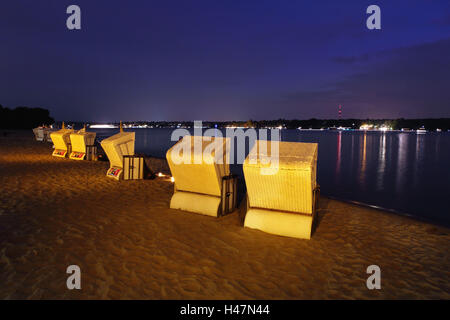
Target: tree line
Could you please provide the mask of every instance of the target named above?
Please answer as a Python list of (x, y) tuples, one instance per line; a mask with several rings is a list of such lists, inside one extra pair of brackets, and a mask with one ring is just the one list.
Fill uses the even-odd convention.
[[(343, 127), (353, 129), (359, 129), (362, 125), (385, 126), (389, 127), (395, 130), (400, 130), (404, 128), (415, 130), (423, 127), (428, 130), (434, 130), (438, 129), (445, 130), (450, 130), (450, 118), (438, 118), (406, 119), (402, 118), (396, 119), (316, 119), (312, 118), (307, 120), (289, 119), (265, 120), (246, 120), (224, 121), (215, 122), (211, 121), (203, 121), (202, 124), (207, 127), (212, 128), (216, 127), (221, 128), (228, 127), (261, 128), (276, 127), (280, 127), (288, 129), (295, 129), (299, 128), (306, 129), (323, 129)], [(125, 121), (124, 124), (132, 124), (147, 125), (155, 127), (160, 127), (173, 128), (180, 125), (182, 126), (193, 127), (193, 121)]]
[(0, 104), (0, 129), (31, 129), (43, 125), (50, 125), (54, 123), (54, 119), (50, 115), (49, 110), (42, 108), (31, 108), (23, 106), (17, 107), (13, 109), (5, 108)]
[(253, 127), (276, 127), (281, 126), (290, 129), (295, 129), (300, 127), (304, 129), (316, 129), (338, 127), (345, 127), (353, 129), (357, 129), (366, 124), (377, 126), (388, 126), (395, 130), (406, 128), (415, 130), (423, 127), (428, 130), (442, 129), (443, 130), (450, 130), (450, 118), (436, 118), (414, 119), (406, 119), (402, 118), (396, 119), (316, 119), (303, 120), (284, 120), (286, 119), (253, 121), (253, 120), (237, 122), (233, 122), (231, 123), (238, 126)]

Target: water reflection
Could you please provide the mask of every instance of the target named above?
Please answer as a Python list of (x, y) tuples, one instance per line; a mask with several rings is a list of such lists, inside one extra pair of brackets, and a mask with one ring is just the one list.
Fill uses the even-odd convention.
[(386, 168), (386, 134), (387, 133), (383, 132), (380, 139), (379, 144), (378, 162), (377, 177), (377, 190), (382, 190), (383, 188), (384, 177)]
[(366, 170), (366, 166), (367, 158), (366, 160), (367, 148), (367, 134), (365, 131), (363, 137), (362, 154), (362, 159), (360, 164), (359, 181), (361, 186), (364, 186), (365, 174)]
[(400, 192), (405, 183), (405, 179), (406, 177), (405, 172), (407, 165), (408, 137), (409, 139), (410, 134), (408, 133), (400, 133), (398, 136), (398, 150), (396, 176), (396, 192)]
[(423, 134), (417, 134), (416, 137), (416, 148), (414, 166), (413, 182), (413, 186), (416, 187), (419, 185), (418, 175), (420, 174), (419, 170), (421, 163), (421, 159), (423, 156), (424, 150), (424, 143), (425, 135)]
[(336, 173), (335, 178), (336, 176), (336, 181), (338, 181), (340, 177), (341, 159), (341, 151), (342, 147), (341, 143), (342, 139), (342, 131), (339, 131), (338, 135), (337, 136), (337, 152), (336, 169)]
[(435, 142), (435, 162), (438, 162), (438, 159), (440, 155), (440, 142), (441, 136), (439, 133), (436, 137)]
[(355, 151), (355, 137), (353, 134), (351, 137), (351, 157), (350, 168), (352, 169), (351, 172), (353, 175), (353, 168), (355, 168), (354, 165), (354, 161), (355, 155), (354, 157)]

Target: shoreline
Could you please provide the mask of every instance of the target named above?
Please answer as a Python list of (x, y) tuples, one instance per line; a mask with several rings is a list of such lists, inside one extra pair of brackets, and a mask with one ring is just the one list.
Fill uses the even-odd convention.
[[(92, 162), (55, 158), (51, 156), (51, 144), (34, 141), (31, 132), (18, 132), (4, 137), (0, 134), (0, 282), (0, 299), (450, 299), (450, 261), (447, 256), (450, 245), (450, 229), (381, 210), (321, 197), (317, 225), (310, 241), (277, 236), (241, 227), (239, 210), (218, 219), (168, 208), (174, 185), (165, 179), (114, 182), (105, 176), (108, 162)], [(67, 290), (66, 285), (66, 267), (73, 264), (79, 265), (82, 273), (82, 290)], [(382, 269), (382, 290), (368, 290), (366, 286), (366, 268), (374, 263)], [(164, 167), (164, 159), (151, 159), (152, 169)]]
[(357, 206), (359, 206), (364, 208), (368, 208), (382, 212), (391, 214), (402, 217), (408, 218), (414, 220), (418, 222), (429, 224), (438, 227), (450, 228), (450, 225), (444, 222), (440, 222), (429, 219), (416, 215), (408, 213), (394, 209), (387, 208), (379, 206), (361, 202), (354, 200), (350, 200), (332, 196), (328, 195), (323, 195), (323, 196), (333, 200), (339, 201)]
[[(380, 206), (362, 202), (355, 200), (346, 199), (326, 194), (321, 193), (321, 197), (326, 197), (326, 198), (350, 204), (358, 206), (365, 208), (369, 208), (380, 211), (380, 212), (389, 213), (397, 216), (404, 217), (421, 222), (433, 225), (437, 227), (441, 227), (450, 228), (450, 224), (425, 218), (418, 215), (412, 214), (402, 211), (396, 209), (388, 208)], [(146, 157), (151, 158), (153, 162), (157, 162), (166, 163), (166, 159), (164, 158), (154, 156), (145, 154)], [(165, 174), (170, 174), (170, 171), (167, 165), (161, 165), (163, 171), (160, 171)], [(239, 175), (240, 180), (244, 178), (240, 175)]]

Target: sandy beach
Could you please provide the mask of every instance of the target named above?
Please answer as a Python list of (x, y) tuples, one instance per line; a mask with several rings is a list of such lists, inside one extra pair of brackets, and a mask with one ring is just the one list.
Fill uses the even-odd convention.
[[(450, 229), (403, 217), (322, 197), (320, 201), (319, 222), (311, 240), (302, 240), (271, 235), (242, 227), (240, 210), (219, 219), (168, 208), (174, 185), (166, 178), (118, 182), (105, 177), (108, 162), (77, 161), (51, 157), (52, 144), (35, 141), (31, 132), (11, 132), (4, 136), (0, 134), (0, 299), (405, 299), (450, 299)], [(68, 290), (66, 286), (66, 267), (74, 264), (81, 267), (81, 290)], [(366, 286), (366, 268), (373, 263), (381, 268), (381, 290), (368, 290)], [(164, 160), (153, 159), (153, 171), (170, 174)]]

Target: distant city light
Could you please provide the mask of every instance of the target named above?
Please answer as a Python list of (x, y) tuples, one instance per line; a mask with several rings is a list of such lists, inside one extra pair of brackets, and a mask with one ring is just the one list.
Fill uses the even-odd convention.
[(392, 127), (385, 124), (384, 124), (379, 127), (372, 124), (362, 124), (359, 129), (362, 130), (369, 130), (386, 131), (392, 131), (393, 129)]
[(360, 130), (369, 130), (373, 129), (374, 126), (371, 124), (364, 124), (360, 126)]
[(421, 134), (428, 132), (427, 131), (423, 125), (422, 127), (416, 130), (416, 133)]
[(94, 124), (89, 126), (91, 128), (118, 128), (118, 126), (109, 124)]
[(393, 128), (390, 126), (386, 125), (382, 125), (379, 129), (379, 130), (384, 131), (391, 131)]

